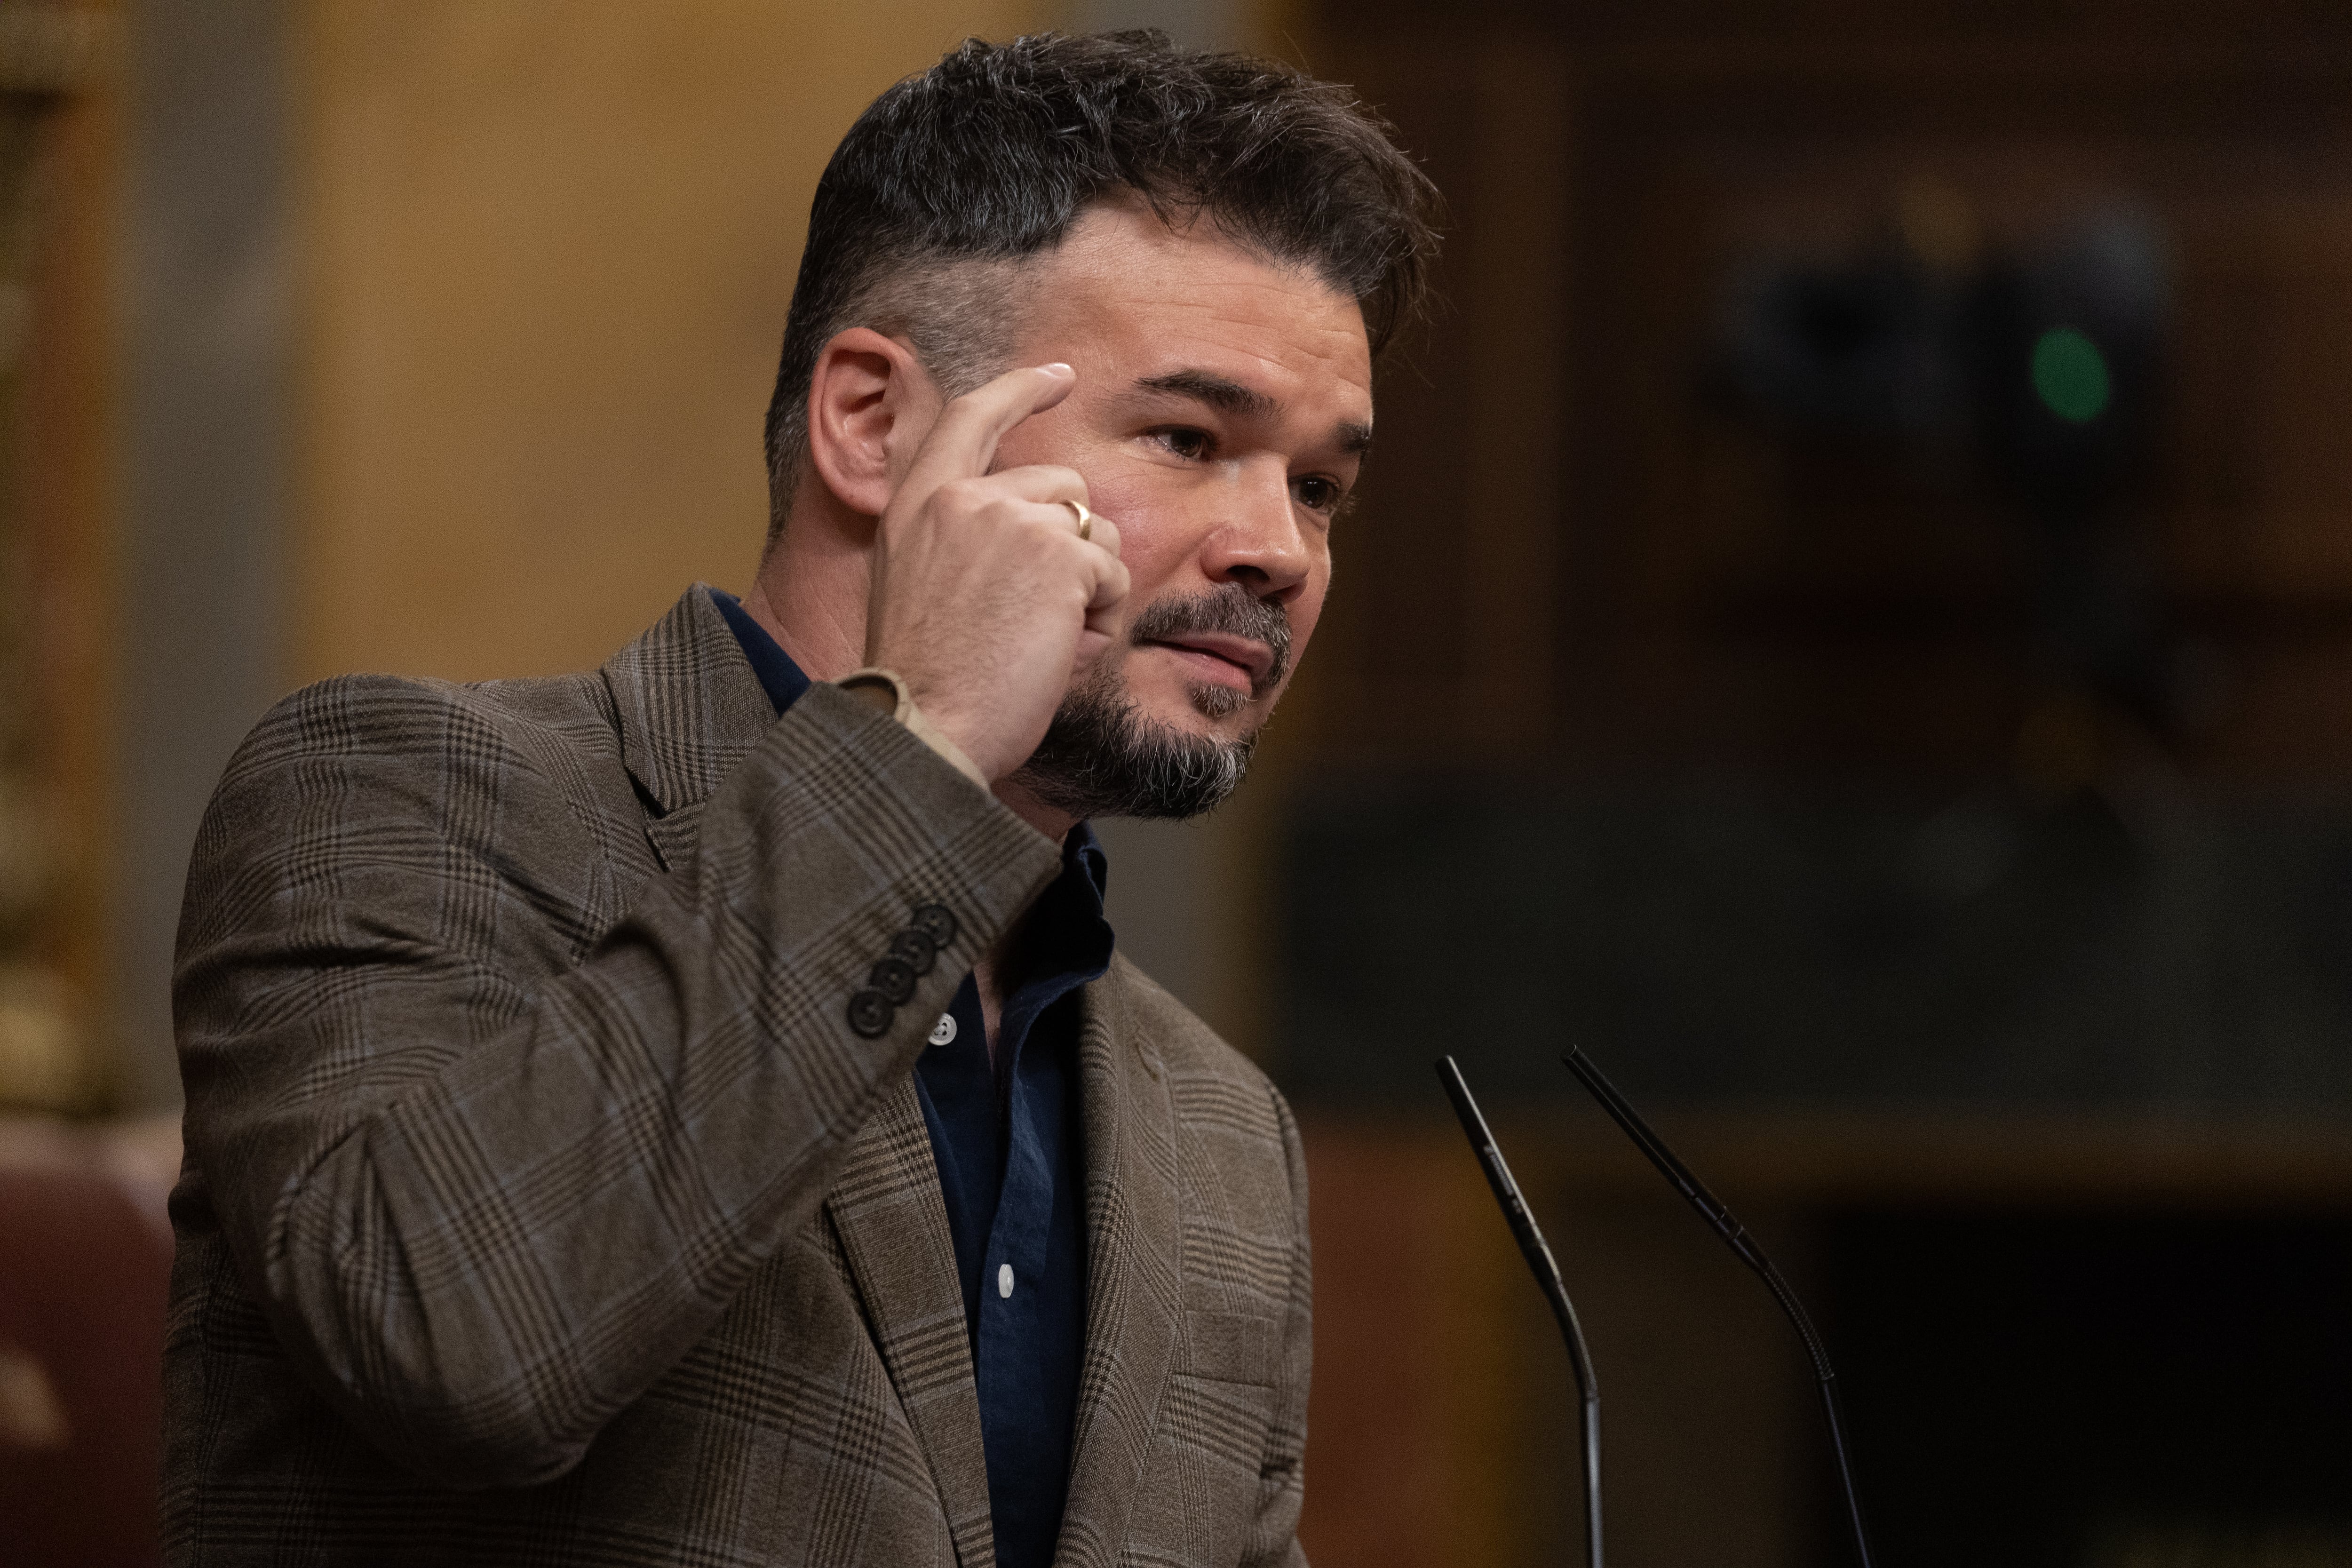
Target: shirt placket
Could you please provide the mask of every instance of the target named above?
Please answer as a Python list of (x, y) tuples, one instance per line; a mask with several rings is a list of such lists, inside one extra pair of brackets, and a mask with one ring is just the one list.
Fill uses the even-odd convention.
[(1040, 1298), (1035, 1285), (1045, 1278), (1053, 1183), (1052, 1155), (1038, 1122), (1030, 1083), (1027, 1039), (1035, 1017), (1030, 1015), (1006, 1019), (1003, 1036), (1014, 1048), (1008, 1082), (1004, 1175), (986, 1249), (981, 1296), (978, 1371), (983, 1406), (1024, 1413), (1033, 1402), (1036, 1369), (1026, 1364), (1022, 1352), (1036, 1347)]

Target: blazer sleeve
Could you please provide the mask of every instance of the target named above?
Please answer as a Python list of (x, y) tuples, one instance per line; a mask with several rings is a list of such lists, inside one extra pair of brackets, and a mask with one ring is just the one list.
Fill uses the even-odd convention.
[(1292, 1208), (1293, 1246), (1290, 1285), (1274, 1418), (1261, 1469), (1257, 1510), (1243, 1561), (1250, 1568), (1307, 1568), (1307, 1558), (1296, 1537), (1304, 1495), (1304, 1456), (1311, 1367), (1312, 1293), (1307, 1173), (1302, 1141), (1293, 1114), (1278, 1091), (1270, 1090), (1280, 1126)]
[[(190, 871), (173, 988), (192, 1178), (282, 1344), (320, 1392), (373, 1443), (425, 1479), (463, 1488), (550, 1479), (574, 1465), (604, 1424), (684, 1356), (782, 1242), (810, 1222), (868, 1112), (906, 1074), (962, 974), (1059, 869), (1057, 849), (898, 726), (828, 688), (815, 688), (776, 723), (703, 808), (695, 868), (618, 890), (610, 836), (643, 827), (584, 807), (576, 758), (467, 688), (368, 677), (325, 683), (282, 702), (241, 747), (207, 812)], [(918, 908), (945, 906), (956, 931), (878, 1038), (852, 1028), (847, 1005)]]

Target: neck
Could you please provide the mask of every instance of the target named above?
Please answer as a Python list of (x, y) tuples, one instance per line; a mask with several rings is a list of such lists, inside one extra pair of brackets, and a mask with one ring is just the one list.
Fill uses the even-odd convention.
[(761, 559), (751, 590), (742, 599), (744, 608), (812, 680), (835, 681), (865, 665), (866, 626), (875, 519), (848, 513), (838, 518), (822, 514), (843, 510), (796, 506), (780, 537)]
[(1012, 811), (1045, 837), (1058, 844), (1066, 839), (1079, 819), (1042, 802), (1014, 776), (996, 781), (992, 793)]
[[(869, 564), (876, 519), (843, 510), (836, 502), (833, 507), (796, 505), (773, 548), (762, 558), (751, 590), (740, 602), (753, 619), (812, 680), (835, 681), (865, 666), (866, 612), (871, 583)], [(1044, 803), (1014, 778), (995, 780), (992, 793), (1020, 818), (1056, 845), (1066, 839), (1077, 819)]]

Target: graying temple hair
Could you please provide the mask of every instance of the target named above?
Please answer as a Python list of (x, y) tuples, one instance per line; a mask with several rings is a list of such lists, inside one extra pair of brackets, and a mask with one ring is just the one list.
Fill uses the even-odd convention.
[[(945, 400), (955, 398), (978, 388), (1011, 366), (1026, 301), (1022, 275), (1033, 258), (928, 259), (872, 276), (823, 329), (821, 342), (860, 325), (908, 342)], [(768, 453), (771, 503), (770, 543), (780, 536), (808, 447), (806, 387), (800, 400), (777, 407)]]

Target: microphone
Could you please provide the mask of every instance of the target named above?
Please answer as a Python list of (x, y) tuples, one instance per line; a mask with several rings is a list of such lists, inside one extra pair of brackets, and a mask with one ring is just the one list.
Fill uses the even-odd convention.
[(1801, 1303), (1771, 1261), (1727, 1208), (1680, 1162), (1578, 1047), (1570, 1047), (1562, 1060), (1620, 1128), (1741, 1260), (1761, 1278), (1801, 1341), (1816, 1376), (1860, 1568), (1873, 1567), (1847, 1448), (1841, 1403), (1825, 1348)]
[(1528, 1206), (1454, 1059), (1449, 1054), (1436, 1060), (1437, 1072), (1521, 1251), (1552, 1310), (1567, 1346), (1581, 1403), (1580, 1451), (1583, 1468), (1588, 1568), (1603, 1568), (1600, 1479), (1599, 1397), (1591, 1359), (1580, 1324), (1553, 1256)]

